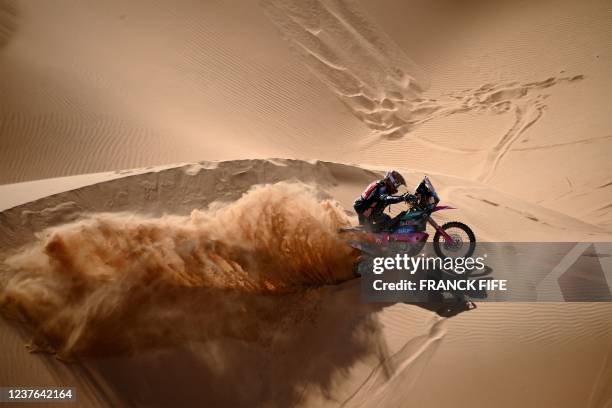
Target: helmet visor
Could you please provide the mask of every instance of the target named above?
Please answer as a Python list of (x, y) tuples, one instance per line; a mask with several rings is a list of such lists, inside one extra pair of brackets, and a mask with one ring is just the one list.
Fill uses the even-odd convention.
[(397, 189), (398, 189), (400, 185), (405, 185), (405, 181), (403, 177), (398, 172), (394, 171), (391, 171), (388, 176), (389, 180), (393, 186)]

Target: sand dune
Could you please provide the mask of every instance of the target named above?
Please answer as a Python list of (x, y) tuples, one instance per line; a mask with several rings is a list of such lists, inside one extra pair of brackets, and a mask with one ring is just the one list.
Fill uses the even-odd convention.
[[(313, 0), (307, 9), (292, 1), (252, 2), (238, 9), (214, 1), (202, 5), (154, 3), (143, 13), (140, 5), (120, 2), (72, 5), (69, 11), (32, 2), (3, 2), (1, 76), (0, 134), (3, 142), (0, 183), (170, 163), (243, 158), (288, 157), (397, 166), (441, 172), (488, 182), (503, 191), (596, 224), (609, 226), (608, 189), (610, 166), (606, 153), (610, 150), (612, 128), (606, 108), (609, 103), (610, 27), (604, 17), (610, 11), (606, 1), (592, 1), (580, 8), (571, 0), (552, 3), (544, 1), (526, 8), (505, 3), (499, 10), (477, 1), (460, 8), (447, 2), (383, 2), (375, 7), (368, 2)], [(256, 43), (243, 42), (243, 38), (258, 38)], [(81, 21), (95, 21), (84, 30)]]
[[(246, 158), (280, 156), (329, 157), (328, 146), (309, 143), (312, 134), (338, 146), (366, 127), (345, 113), (345, 107), (298, 61), (294, 61), (289, 50), (256, 2), (250, 2), (239, 8), (229, 7), (222, 2), (208, 2), (204, 4), (156, 2), (149, 5), (145, 14), (140, 4), (120, 2), (45, 5), (24, 1), (16, 4), (15, 33), (0, 53), (1, 101), (0, 108), (0, 131), (3, 146), (0, 182), (12, 182), (66, 175), (208, 159)], [(258, 38), (258, 43), (245, 42), (244, 38)], [(304, 121), (304, 116), (317, 119)]]
[(162, 1), (53, 2), (0, 0), (0, 342), (5, 352), (0, 359), (0, 385), (76, 386), (80, 406), (339, 406), (606, 407), (612, 401), (610, 352), (612, 308), (606, 303), (481, 303), (476, 310), (448, 319), (411, 304), (362, 304), (358, 281), (347, 279), (355, 255), (333, 233), (337, 226), (356, 222), (351, 203), (366, 185), (394, 166), (407, 177), (410, 190), (428, 173), (444, 201), (459, 209), (439, 214), (438, 221), (457, 219), (472, 225), (479, 241), (551, 241), (610, 242), (612, 223), (612, 123), (610, 119), (612, 50), (609, 0), (489, 2), (362, 0)]
[[(240, 283), (241, 291), (229, 290), (218, 296), (175, 267), (169, 251), (160, 245), (173, 236), (192, 241), (188, 218), (174, 216), (146, 221), (120, 215), (128, 211), (147, 217), (159, 217), (171, 208), (173, 214), (189, 214), (193, 208), (227, 208), (226, 216), (245, 215), (259, 226), (251, 232), (261, 234), (267, 225), (290, 229), (292, 224), (313, 237), (306, 240), (309, 248), (324, 236), (295, 215), (281, 222), (282, 208), (306, 215), (308, 203), (289, 181), (310, 183), (321, 198), (332, 196), (347, 207), (366, 182), (378, 176), (378, 172), (347, 165), (278, 159), (194, 164), (136, 174), (51, 196), (2, 212), (2, 247), (14, 256), (4, 262), (5, 279), (15, 267), (22, 272), (3, 288), (3, 311), (19, 316), (26, 313), (30, 322), (47, 322), (36, 331), (33, 347), (58, 351), (65, 358), (100, 353), (107, 357), (80, 357), (80, 364), (66, 367), (49, 357), (26, 354), (24, 347), (5, 361), (12, 369), (3, 375), (35, 381), (67, 381), (80, 387), (84, 400), (93, 405), (135, 404), (160, 406), (192, 402), (239, 405), (268, 404), (345, 405), (350, 406), (395, 405), (404, 401), (419, 405), (434, 406), (468, 398), (476, 407), (503, 391), (510, 407), (524, 398), (544, 406), (572, 406), (592, 395), (605, 401), (607, 375), (601, 359), (609, 349), (611, 311), (607, 305), (553, 305), (487, 304), (465, 317), (442, 319), (414, 306), (361, 304), (359, 286), (350, 282), (337, 286), (323, 286), (318, 273), (307, 289), (275, 292), (278, 282), (258, 294)], [(463, 208), (454, 216), (471, 224), (481, 239), (550, 239), (571, 229), (573, 239), (610, 239), (604, 231), (566, 216), (513, 199), (480, 184), (432, 175), (442, 197)], [(124, 259), (137, 248), (149, 249), (152, 263), (161, 255), (168, 258), (167, 267), (142, 270), (165, 271), (183, 283), (145, 285), (142, 297), (130, 289), (130, 297), (116, 303), (129, 278), (152, 276), (130, 273), (121, 281), (108, 274), (121, 258), (104, 258), (95, 246), (114, 236), (138, 237)], [(67, 270), (86, 271), (97, 282), (84, 280), (94, 292), (83, 292), (66, 305), (61, 296), (51, 295)], [(83, 267), (85, 247), (70, 253), (71, 242), (97, 230), (100, 235), (86, 239), (102, 261), (99, 268)], [(275, 201), (273, 190), (255, 190), (235, 202), (255, 184), (278, 183), (280, 209), (269, 212), (271, 225), (257, 208)], [(27, 251), (43, 251), (64, 266), (49, 275), (42, 258), (18, 251), (21, 245), (39, 241), (44, 247), (32, 247)], [(225, 285), (239, 282), (240, 273), (229, 263), (208, 258), (207, 264), (235, 271), (217, 283)], [(467, 395), (462, 377), (471, 374), (479, 378), (479, 396)], [(235, 230), (225, 250), (218, 242), (215, 257), (230, 255), (232, 244), (244, 245)], [(234, 226), (218, 215), (210, 220), (226, 226), (209, 229), (216, 237)], [(21, 344), (12, 329), (5, 328), (2, 343)], [(432, 396), (426, 383), (441, 383), (450, 391)], [(117, 327), (118, 317), (129, 313), (124, 330), (105, 330), (107, 323)], [(35, 362), (37, 369), (21, 370), (14, 366), (19, 358)], [(523, 391), (507, 390), (508, 378), (523, 385)], [(546, 391), (546, 387), (568, 384), (563, 393)], [(207, 224), (204, 213), (192, 215), (192, 222)], [(318, 265), (329, 265), (323, 252), (317, 251)], [(238, 378), (242, 385), (239, 394), (229, 385)], [(34, 303), (43, 292), (47, 310)], [(51, 235), (40, 233), (41, 229), (59, 225)], [(147, 238), (146, 231), (157, 231), (161, 239)], [(504, 379), (484, 374), (504, 371)], [(178, 393), (170, 393), (162, 384), (171, 384)], [(559, 364), (549, 364), (559, 355), (565, 356)], [(58, 275), (48, 281), (28, 279)], [(294, 358), (296, 349), (307, 361)], [(276, 232), (271, 237), (295, 236)], [(298, 251), (308, 259), (306, 246)], [(21, 345), (32, 334), (26, 330)], [(408, 174), (411, 182), (422, 175)], [(341, 211), (338, 220), (349, 218)], [(104, 210), (108, 215), (91, 216)], [(604, 378), (594, 380), (600, 370)], [(64, 374), (55, 378), (55, 369)], [(515, 362), (517, 352), (524, 357)]]

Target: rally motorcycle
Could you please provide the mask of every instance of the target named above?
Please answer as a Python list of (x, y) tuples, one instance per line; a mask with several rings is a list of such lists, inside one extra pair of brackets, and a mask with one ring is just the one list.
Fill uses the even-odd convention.
[(448, 222), (440, 226), (431, 217), (434, 212), (445, 210), (454, 209), (454, 207), (439, 204), (440, 200), (436, 191), (429, 178), (425, 176), (417, 188), (413, 196), (406, 196), (406, 202), (410, 207), (396, 215), (381, 231), (372, 231), (372, 226), (362, 225), (355, 227), (341, 229), (341, 233), (350, 233), (352, 238), (348, 243), (365, 254), (376, 256), (393, 253), (403, 252), (413, 256), (421, 252), (429, 236), (425, 229), (428, 222), (435, 231), (433, 239), (433, 248), (437, 256), (444, 258), (470, 257), (475, 252), (476, 240), (473, 231), (466, 224), (456, 221)]

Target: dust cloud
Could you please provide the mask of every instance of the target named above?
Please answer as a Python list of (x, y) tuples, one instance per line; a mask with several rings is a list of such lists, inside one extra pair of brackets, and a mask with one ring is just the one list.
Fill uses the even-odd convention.
[(80, 220), (41, 232), (35, 242), (4, 260), (0, 277), (0, 307), (3, 314), (25, 321), (33, 330), (32, 349), (57, 353), (61, 357), (134, 353), (142, 349), (184, 341), (213, 339), (225, 336), (264, 343), (271, 341), (276, 329), (288, 319), (296, 319), (309, 313), (317, 287), (344, 281), (351, 278), (355, 252), (337, 236), (337, 229), (348, 224), (348, 218), (336, 202), (318, 199), (312, 188), (296, 182), (254, 187), (237, 201), (204, 210), (193, 210), (190, 216), (168, 216), (154, 218), (131, 214), (96, 213)]

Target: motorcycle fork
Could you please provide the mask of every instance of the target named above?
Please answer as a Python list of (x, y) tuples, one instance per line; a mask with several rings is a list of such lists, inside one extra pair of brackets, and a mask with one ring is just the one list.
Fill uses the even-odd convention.
[(433, 228), (443, 236), (446, 242), (452, 245), (454, 242), (450, 235), (446, 233), (446, 231), (430, 217), (429, 216), (428, 221)]

